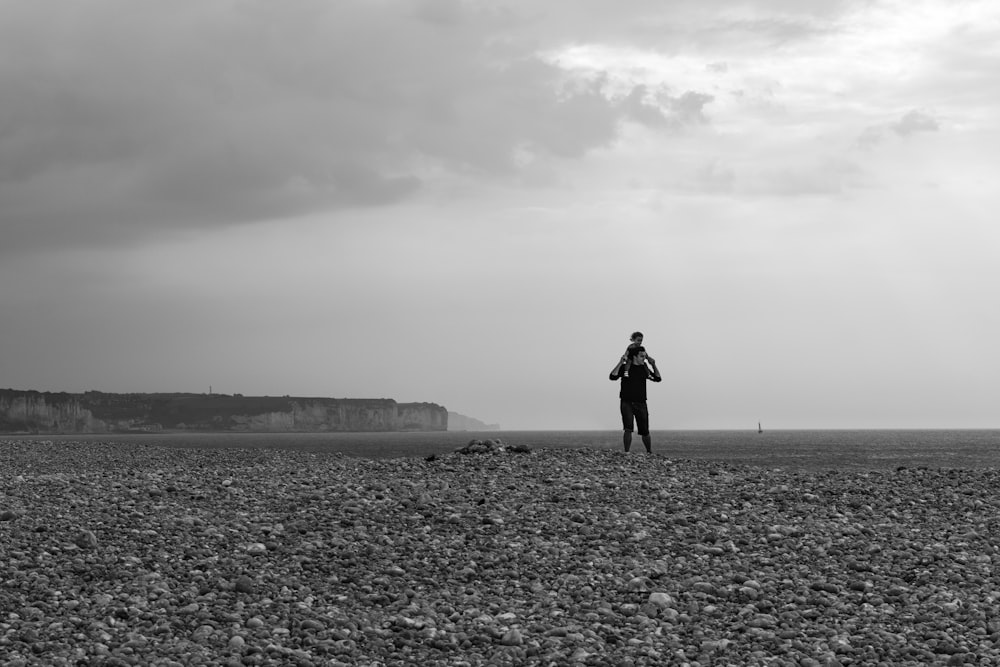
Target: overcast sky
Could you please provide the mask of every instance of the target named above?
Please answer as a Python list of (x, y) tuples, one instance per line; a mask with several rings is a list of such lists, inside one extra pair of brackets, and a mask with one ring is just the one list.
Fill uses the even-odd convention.
[(197, 392), (376, 398), (432, 402), (508, 429), (619, 429), (617, 386), (606, 378), (633, 330), (640, 329), (666, 380), (649, 388), (652, 428), (847, 428), (1000, 427), (1000, 224), (1000, 5), (993, 0), (631, 0), (342, 0), (153, 2), (145, 0), (0, 0), (0, 386), (44, 391)]

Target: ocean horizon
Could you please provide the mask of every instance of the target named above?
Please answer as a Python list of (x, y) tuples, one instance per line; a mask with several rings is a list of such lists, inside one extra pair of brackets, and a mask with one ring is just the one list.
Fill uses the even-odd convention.
[[(846, 429), (778, 430), (760, 432), (743, 430), (652, 430), (653, 454), (670, 458), (706, 460), (781, 468), (810, 469), (890, 469), (900, 467), (963, 468), (970, 469), (1000, 468), (1000, 429)], [(451, 453), (474, 439), (498, 439), (509, 445), (523, 445), (533, 449), (591, 449), (621, 451), (621, 431), (589, 430), (499, 430), (491, 431), (287, 433), (178, 432), (141, 434), (41, 434), (0, 436), (0, 440), (41, 441), (121, 442), (183, 448), (263, 448), (339, 454), (364, 458), (424, 457)], [(645, 456), (640, 437), (633, 438), (631, 455)]]

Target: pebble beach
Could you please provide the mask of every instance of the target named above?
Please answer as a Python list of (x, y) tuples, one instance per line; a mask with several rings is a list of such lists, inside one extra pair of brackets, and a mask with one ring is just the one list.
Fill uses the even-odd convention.
[(533, 450), (480, 440), (450, 454), (425, 458), (374, 459), (267, 449), (182, 449), (104, 442), (41, 442), (6, 440), (0, 444), (0, 660), (5, 665), (745, 665), (1000, 665), (1000, 500), (1000, 471), (916, 468), (875, 471), (787, 470), (644, 454), (581, 449)]

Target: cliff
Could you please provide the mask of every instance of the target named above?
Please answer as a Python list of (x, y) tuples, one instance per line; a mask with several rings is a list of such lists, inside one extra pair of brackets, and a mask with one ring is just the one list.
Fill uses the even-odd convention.
[(487, 431), (500, 430), (500, 424), (487, 424), (477, 419), (449, 411), (448, 416), (447, 430), (452, 431)]
[(0, 389), (0, 433), (89, 433), (181, 431), (292, 432), (374, 431), (447, 431), (449, 414), (444, 407), (431, 403), (398, 403), (391, 399), (351, 399), (283, 397), (245, 397), (241, 395), (176, 393), (130, 394), (87, 392), (80, 394), (38, 392)]

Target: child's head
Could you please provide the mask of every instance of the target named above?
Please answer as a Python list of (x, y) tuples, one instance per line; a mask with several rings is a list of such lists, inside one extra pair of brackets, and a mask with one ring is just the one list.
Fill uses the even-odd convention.
[(641, 344), (643, 340), (643, 334), (638, 331), (632, 333), (630, 339), (633, 343), (637, 344)]

